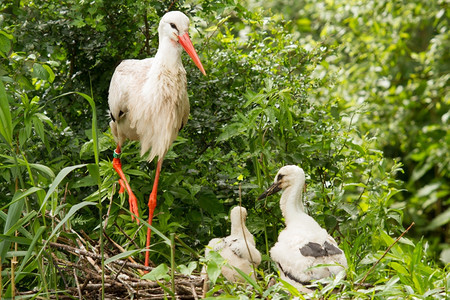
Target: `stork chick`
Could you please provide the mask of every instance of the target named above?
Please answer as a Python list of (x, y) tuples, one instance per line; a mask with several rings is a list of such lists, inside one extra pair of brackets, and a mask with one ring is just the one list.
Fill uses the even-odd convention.
[[(316, 280), (334, 275), (347, 268), (347, 261), (344, 253), (340, 248), (332, 236), (315, 221), (312, 217), (305, 213), (302, 198), (302, 194), (305, 183), (305, 173), (300, 167), (293, 165), (287, 165), (280, 169), (275, 177), (274, 182), (258, 199), (262, 199), (283, 189), (283, 192), (280, 202), (280, 206), (285, 222), (286, 227), (279, 234), (277, 243), (271, 248), (270, 253), (271, 258), (276, 264), (278, 268), (282, 279), (288, 282), (302, 291), (310, 291), (303, 286), (312, 280)], [(320, 264), (327, 264), (333, 266), (315, 267)]]
[[(150, 152), (147, 159), (150, 163), (157, 156), (158, 160), (153, 187), (148, 201), (149, 213), (149, 224), (151, 224), (155, 207), (159, 177), (163, 159), (179, 132), (187, 122), (189, 114), (189, 102), (187, 92), (187, 85), (186, 72), (181, 61), (181, 53), (184, 48), (202, 73), (206, 75), (203, 67), (189, 37), (189, 18), (179, 11), (172, 11), (165, 14), (160, 21), (158, 29), (159, 35), (159, 46), (155, 57), (141, 60), (124, 60), (116, 69), (111, 80), (108, 100), (111, 118), (110, 127), (117, 144), (112, 165), (119, 175), (121, 186), (125, 188), (129, 196), (130, 211), (134, 220), (134, 215), (139, 216), (137, 200), (122, 170), (120, 155), (122, 146), (126, 139), (139, 140), (141, 145), (141, 155)], [(150, 246), (151, 229), (148, 228), (147, 234), (146, 249)], [(149, 265), (149, 250), (145, 257), (145, 266)]]
[[(237, 206), (232, 209), (230, 214), (231, 226), (231, 230), (230, 235), (224, 238), (213, 238), (208, 244), (205, 251), (205, 256), (212, 250), (218, 252), (228, 263), (232, 268), (225, 266), (222, 267), (222, 273), (227, 280), (231, 282), (246, 282), (242, 277), (234, 268), (238, 268), (246, 274), (250, 274), (253, 279), (257, 278), (255, 276), (253, 267), (259, 266), (261, 259), (261, 255), (255, 246), (255, 241), (253, 235), (250, 233), (245, 224), (247, 216), (247, 210), (243, 207)], [(207, 270), (203, 269), (202, 273), (205, 274)]]

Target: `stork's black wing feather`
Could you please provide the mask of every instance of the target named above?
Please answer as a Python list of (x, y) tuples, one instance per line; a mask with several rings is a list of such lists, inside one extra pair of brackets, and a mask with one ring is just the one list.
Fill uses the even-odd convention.
[(320, 244), (312, 242), (311, 242), (300, 248), (300, 250), (301, 254), (305, 256), (318, 257), (322, 257), (327, 255), (327, 253), (325, 249)]
[(299, 249), (302, 255), (306, 256), (315, 257), (315, 258), (320, 257), (330, 256), (335, 255), (343, 253), (342, 252), (339, 248), (325, 241), (324, 245), (321, 245), (317, 243), (311, 242), (307, 244), (300, 248)]

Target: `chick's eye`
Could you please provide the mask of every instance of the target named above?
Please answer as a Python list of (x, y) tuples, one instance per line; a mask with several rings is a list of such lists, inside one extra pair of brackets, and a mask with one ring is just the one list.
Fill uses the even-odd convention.
[(170, 23), (170, 25), (173, 29), (177, 30), (177, 28), (175, 24), (174, 23)]

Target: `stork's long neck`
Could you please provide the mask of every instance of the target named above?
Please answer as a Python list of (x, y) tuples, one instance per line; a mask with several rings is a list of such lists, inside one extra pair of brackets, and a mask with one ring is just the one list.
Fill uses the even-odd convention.
[(174, 72), (177, 71), (181, 67), (183, 67), (181, 59), (181, 55), (182, 49), (181, 45), (177, 42), (171, 39), (166, 37), (162, 37), (159, 41), (158, 50), (155, 56), (155, 60), (160, 67), (167, 69)]
[(234, 236), (246, 237), (247, 239), (251, 238), (251, 234), (246, 227), (244, 223), (240, 220), (241, 218), (239, 217), (232, 221), (231, 226), (231, 230), (230, 234)]
[(300, 214), (304, 214), (304, 209), (302, 200), (302, 193), (303, 185), (296, 184), (290, 186), (284, 190), (280, 200), (281, 204), (282, 213), (285, 219), (286, 225), (294, 221), (298, 218)]

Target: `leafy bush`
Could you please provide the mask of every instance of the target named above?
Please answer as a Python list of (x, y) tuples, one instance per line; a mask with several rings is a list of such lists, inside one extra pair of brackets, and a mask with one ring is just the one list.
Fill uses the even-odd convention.
[(319, 72), (338, 72), (339, 79), (334, 90), (324, 89), (322, 97), (337, 97), (343, 99), (340, 106), (343, 111), (360, 107), (361, 113), (355, 116), (355, 122), (360, 132), (374, 138), (375, 147), (383, 151), (386, 158), (403, 163), (403, 172), (396, 177), (404, 182), (404, 191), (395, 196), (396, 206), (405, 209), (405, 223), (417, 222), (412, 234), (417, 238), (426, 234), (436, 254), (448, 248), (450, 219), (449, 158), (449, 94), (448, 83), (449, 57), (448, 4), (439, 0), (423, 3), (415, 1), (398, 2), (388, 1), (368, 1), (358, 4), (345, 0), (321, 3), (306, 1), (280, 1), (273, 4), (273, 10), (285, 13), (286, 17), (296, 20), (288, 27), (297, 34), (302, 42), (320, 38), (328, 46), (336, 47), (336, 55), (327, 58)]

